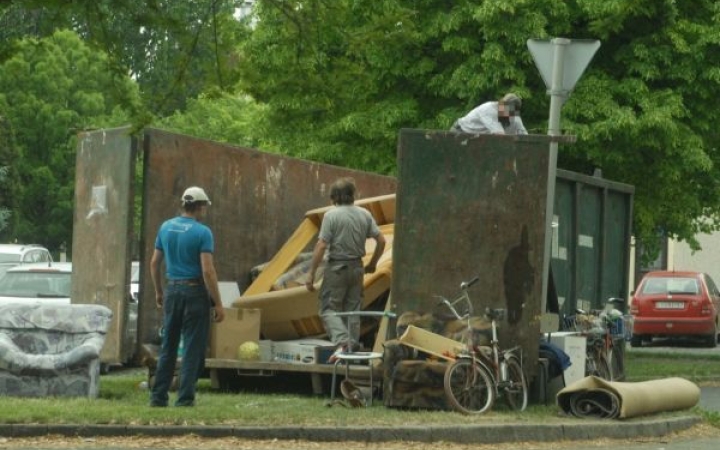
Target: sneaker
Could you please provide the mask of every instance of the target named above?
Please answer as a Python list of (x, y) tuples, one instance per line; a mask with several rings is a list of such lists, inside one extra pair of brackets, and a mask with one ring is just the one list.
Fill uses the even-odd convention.
[(344, 346), (339, 346), (334, 352), (328, 359), (328, 363), (333, 363), (337, 362), (340, 356), (345, 354), (346, 352), (347, 354), (346, 347)]

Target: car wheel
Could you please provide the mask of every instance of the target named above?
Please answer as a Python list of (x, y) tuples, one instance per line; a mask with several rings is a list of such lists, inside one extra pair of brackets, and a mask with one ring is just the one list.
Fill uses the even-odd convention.
[(705, 341), (706, 347), (713, 348), (717, 346), (717, 329), (711, 334), (705, 337)]
[(641, 347), (643, 339), (641, 335), (637, 335), (633, 334), (631, 337), (630, 343), (631, 347)]

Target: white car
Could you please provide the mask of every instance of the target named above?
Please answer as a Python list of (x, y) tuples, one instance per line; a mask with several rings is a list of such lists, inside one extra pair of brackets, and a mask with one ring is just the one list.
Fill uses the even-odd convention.
[(139, 261), (132, 261), (131, 266), (130, 294), (131, 299), (136, 303), (139, 301), (139, 285), (140, 269), (140, 265)]
[(60, 263), (44, 262), (42, 263), (24, 264), (7, 269), (4, 275), (0, 276), (0, 304), (15, 303), (44, 303), (49, 302), (70, 303), (72, 267), (71, 263)]
[(53, 262), (51, 254), (48, 249), (36, 244), (0, 244), (0, 274), (4, 273), (8, 268), (23, 264), (45, 262)]

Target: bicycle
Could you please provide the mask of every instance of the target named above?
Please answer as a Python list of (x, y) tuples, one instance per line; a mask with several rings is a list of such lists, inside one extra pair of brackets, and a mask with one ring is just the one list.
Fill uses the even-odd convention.
[[(510, 407), (515, 410), (522, 411), (526, 409), (528, 400), (528, 388), (522, 365), (522, 349), (519, 345), (506, 350), (500, 350), (497, 334), (497, 322), (505, 316), (505, 309), (486, 309), (485, 315), (491, 322), (492, 339), (489, 347), (476, 345), (471, 321), (473, 309), (467, 290), (480, 279), (476, 276), (472, 281), (460, 283), (461, 294), (452, 301), (440, 296), (441, 303), (447, 306), (456, 319), (466, 321), (467, 331), (464, 341), (465, 345), (446, 370), (444, 377), (444, 390), (450, 405), (456, 410), (465, 414), (481, 414), (490, 409), (498, 396), (503, 396)], [(465, 314), (460, 314), (456, 305), (461, 302), (465, 303), (467, 310)]]
[(606, 308), (602, 310), (592, 310), (588, 312), (581, 309), (576, 309), (576, 315), (566, 318), (566, 328), (570, 327), (576, 331), (580, 331), (587, 338), (587, 348), (585, 370), (585, 376), (596, 376), (611, 381), (622, 379), (624, 370), (621, 351), (615, 348), (615, 337), (622, 333), (622, 318), (613, 318), (609, 313), (616, 305), (624, 302), (623, 298), (609, 298), (606, 303)]

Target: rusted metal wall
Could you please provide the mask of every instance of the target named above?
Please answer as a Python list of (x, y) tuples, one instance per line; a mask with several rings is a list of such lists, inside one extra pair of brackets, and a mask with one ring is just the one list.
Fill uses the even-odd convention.
[(485, 135), (474, 137), (462, 134), (403, 129), (400, 134), (398, 161), (399, 167), (395, 237), (393, 251), (394, 273), (391, 290), (392, 300), (398, 313), (409, 311), (432, 312), (438, 303), (434, 295), (457, 295), (460, 282), (479, 275), (481, 281), (469, 290), (475, 311), (482, 311), (485, 307), (508, 308), (508, 318), (500, 324), (501, 345), (522, 344), (529, 361), (534, 361), (537, 354), (540, 306), (543, 298), (542, 279), (549, 159), (549, 138), (544, 136), (507, 136)]
[(160, 319), (154, 304), (154, 297), (149, 274), (149, 259), (152, 254), (156, 232), (163, 221), (179, 213), (181, 195), (186, 187), (196, 185), (204, 188), (212, 201), (206, 222), (213, 231), (216, 243), (215, 264), (221, 281), (239, 281), (241, 293), (246, 286), (251, 268), (272, 258), (297, 227), (308, 210), (329, 205), (329, 186), (338, 177), (351, 176), (356, 180), (359, 198), (395, 193), (397, 181), (393, 178), (266, 153), (153, 129), (146, 129), (144, 135), (144, 150), (145, 154), (142, 235), (144, 239), (142, 246), (143, 275), (141, 285), (140, 342), (154, 342)]
[(106, 362), (124, 362), (134, 351), (124, 342), (129, 300), (129, 253), (132, 222), (131, 204), (133, 196), (132, 179), (136, 141), (129, 135), (129, 127), (84, 133), (79, 136), (76, 160), (75, 201), (72, 258), (73, 265), (72, 288), (72, 303), (104, 304), (113, 310), (113, 320), (101, 354), (101, 359)]

